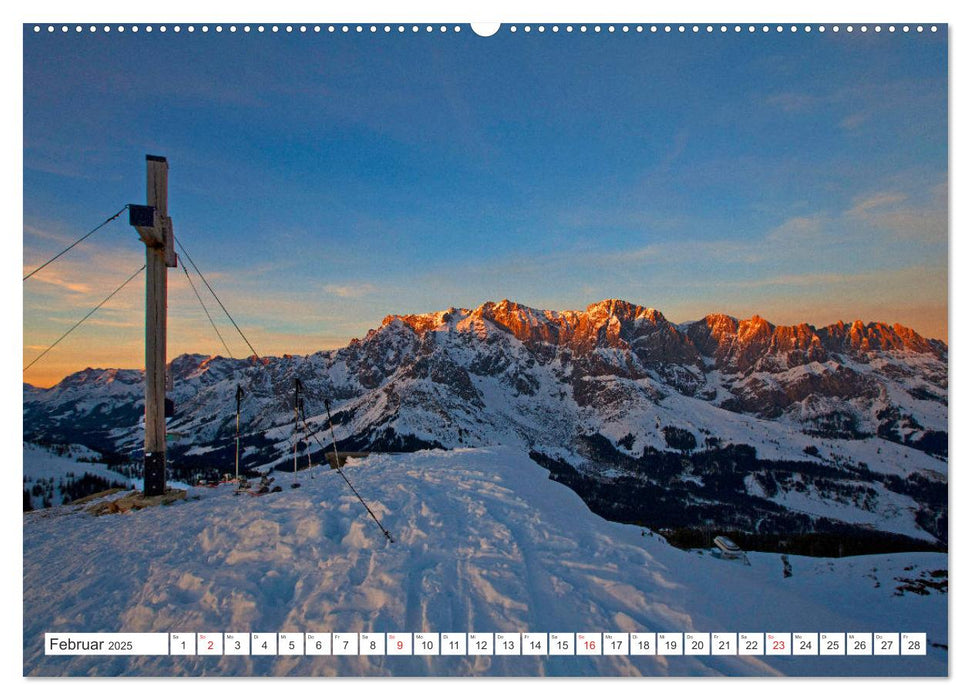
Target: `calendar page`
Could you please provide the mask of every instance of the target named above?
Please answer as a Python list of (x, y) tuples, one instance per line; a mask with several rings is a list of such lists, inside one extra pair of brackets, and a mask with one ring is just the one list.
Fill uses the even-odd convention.
[[(332, 21), (309, 9), (276, 21), (23, 21), (23, 675), (30, 677), (948, 677), (949, 670), (948, 22), (652, 20), (645, 6), (638, 21)], [(940, 19), (915, 6), (897, 19)]]

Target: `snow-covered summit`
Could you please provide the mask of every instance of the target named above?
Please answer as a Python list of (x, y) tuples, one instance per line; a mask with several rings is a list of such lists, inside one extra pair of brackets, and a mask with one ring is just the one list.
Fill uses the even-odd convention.
[[(255, 498), (233, 496), (233, 486), (193, 490), (187, 503), (98, 518), (70, 507), (24, 516), (24, 672), (28, 675), (514, 675), (947, 675), (947, 596), (937, 591), (947, 568), (946, 554), (896, 554), (829, 560), (790, 557), (791, 577), (779, 555), (750, 553), (751, 567), (676, 549), (638, 527), (608, 522), (591, 513), (576, 495), (515, 449), (493, 448), (378, 455), (353, 463), (346, 472), (397, 540), (389, 545), (335, 472), (301, 473), (302, 488)], [(773, 632), (898, 631), (926, 632), (931, 647), (927, 656), (496, 656), (59, 657), (43, 655), (44, 632), (78, 632), (596, 632)], [(935, 585), (917, 596), (912, 588), (925, 578)]]

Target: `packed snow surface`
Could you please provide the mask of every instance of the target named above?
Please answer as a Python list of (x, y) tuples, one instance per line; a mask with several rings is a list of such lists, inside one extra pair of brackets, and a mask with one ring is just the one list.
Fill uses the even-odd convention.
[[(284, 491), (259, 497), (236, 496), (232, 485), (191, 490), (188, 502), (97, 518), (71, 505), (24, 515), (24, 672), (30, 675), (876, 675), (946, 675), (947, 595), (933, 590), (927, 596), (899, 591), (898, 580), (948, 568), (945, 554), (909, 553), (828, 560), (790, 557), (793, 575), (785, 579), (779, 554), (749, 553), (751, 566), (675, 549), (639, 527), (608, 522), (590, 512), (578, 496), (518, 451), (507, 447), (380, 455), (350, 462), (345, 471), (396, 540), (389, 543), (335, 471), (299, 472), (300, 489), (289, 488), (293, 475), (276, 476)], [(713, 632), (927, 632), (930, 648), (927, 656), (859, 657), (631, 656), (197, 657), (60, 657), (43, 655), (44, 632), (107, 632), (586, 632), (690, 631)]]

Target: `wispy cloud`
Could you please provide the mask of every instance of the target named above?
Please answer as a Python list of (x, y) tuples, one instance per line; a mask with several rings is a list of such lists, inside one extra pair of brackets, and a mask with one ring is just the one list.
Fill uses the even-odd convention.
[(848, 219), (888, 234), (896, 240), (922, 241), (928, 243), (944, 243), (947, 239), (947, 221), (946, 190), (939, 186), (934, 186), (920, 199), (895, 191), (873, 193), (854, 200), (854, 205), (844, 214)]
[(340, 285), (338, 284), (329, 284), (324, 287), (324, 291), (342, 298), (359, 298), (374, 293), (377, 289), (372, 283), (353, 283)]
[[(26, 282), (24, 288), (25, 303), (56, 297), (66, 307), (80, 307), (94, 305), (124, 281), (144, 263), (144, 259), (135, 255), (118, 255), (98, 257), (80, 252), (69, 266), (58, 261), (37, 273)], [(36, 265), (23, 265), (24, 274), (33, 270)], [(134, 279), (127, 288), (136, 288), (138, 283)]]
[[(66, 278), (62, 275), (45, 269), (36, 273), (31, 279), (39, 283), (52, 286), (65, 291), (77, 294), (87, 294), (91, 292), (91, 285), (86, 282), (81, 282)], [(28, 266), (26, 264), (22, 269), (25, 275), (33, 270), (37, 266), (33, 265)]]
[[(71, 241), (70, 237), (64, 233), (52, 231), (50, 225), (40, 225), (24, 224), (23, 229), (25, 239), (28, 237), (39, 239), (55, 241), (65, 245)], [(39, 251), (35, 252), (38, 257), (43, 254)]]
[(912, 284), (916, 281), (942, 276), (943, 269), (920, 265), (888, 270), (867, 270), (853, 273), (819, 272), (794, 273), (764, 276), (745, 279), (728, 279), (715, 282), (700, 280), (684, 282), (686, 286), (713, 286), (723, 289), (757, 289), (770, 287), (807, 288), (817, 288), (829, 290), (840, 288), (870, 288), (878, 284), (886, 284), (888, 280), (896, 280), (896, 284)]
[(839, 126), (846, 131), (851, 131), (858, 128), (868, 121), (868, 115), (862, 112), (856, 112), (847, 116), (840, 121)]
[(780, 108), (786, 112), (800, 112), (805, 111), (819, 104), (822, 100), (819, 96), (796, 92), (785, 92), (773, 94), (767, 97), (765, 101), (768, 105)]
[(766, 240), (772, 242), (795, 242), (804, 243), (816, 239), (824, 231), (828, 217), (822, 214), (817, 215), (792, 217), (770, 231), (766, 236)]
[[(704, 237), (655, 236), (647, 223), (642, 233), (629, 236), (625, 247), (590, 237), (591, 244), (581, 250), (563, 249), (487, 260), (428, 271), (423, 284), (451, 300), (484, 294), (478, 303), (497, 294), (525, 296), (541, 289), (536, 279), (569, 279), (574, 286), (565, 291), (576, 297), (576, 290), (625, 295), (652, 304), (689, 295), (707, 300), (704, 305), (716, 306), (725, 290), (748, 290), (766, 297), (791, 294), (786, 303), (800, 303), (799, 309), (809, 309), (813, 299), (829, 298), (832, 289), (844, 289), (846, 308), (872, 300), (878, 280), (885, 304), (902, 304), (915, 291), (933, 287), (946, 268), (946, 208), (942, 203), (947, 191), (936, 184), (909, 189), (893, 187), (861, 193), (840, 208), (811, 210), (806, 201), (792, 208), (800, 212), (761, 232), (727, 231), (721, 236), (691, 220), (682, 230), (703, 232)], [(917, 271), (901, 278), (902, 263)], [(765, 209), (764, 216), (771, 221), (771, 210)], [(797, 291), (806, 298), (797, 300)]]
[(869, 215), (874, 209), (880, 209), (903, 202), (907, 199), (907, 195), (897, 192), (878, 192), (854, 199), (854, 206), (845, 213), (852, 217), (864, 217)]
[(144, 321), (139, 314), (138, 319), (133, 318), (125, 319), (100, 318), (93, 316), (86, 322), (88, 325), (108, 328), (129, 329), (140, 329), (144, 328)]

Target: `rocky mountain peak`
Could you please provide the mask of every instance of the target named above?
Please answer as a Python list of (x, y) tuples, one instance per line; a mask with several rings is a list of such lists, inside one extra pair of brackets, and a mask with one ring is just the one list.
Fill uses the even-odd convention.
[(851, 325), (841, 321), (818, 330), (822, 341), (829, 351), (857, 355), (865, 355), (870, 353), (895, 351), (900, 352), (912, 352), (920, 354), (932, 354), (942, 360), (946, 355), (946, 345), (938, 341), (928, 340), (911, 329), (898, 324), (892, 326), (882, 322), (865, 323), (856, 319)]
[(381, 324), (382, 328), (399, 324), (408, 327), (417, 334), (421, 335), (439, 328), (453, 321), (457, 320), (456, 315), (467, 316), (470, 312), (465, 309), (458, 309), (452, 307), (442, 311), (420, 314), (390, 315), (385, 317)]

